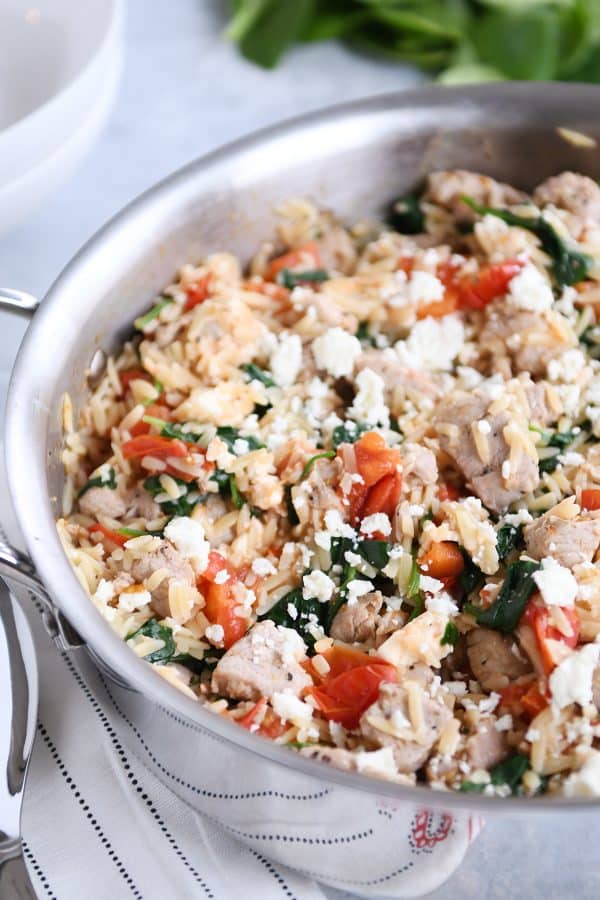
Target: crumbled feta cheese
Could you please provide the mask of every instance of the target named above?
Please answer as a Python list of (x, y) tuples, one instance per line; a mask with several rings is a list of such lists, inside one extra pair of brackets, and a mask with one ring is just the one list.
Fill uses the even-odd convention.
[(600, 796), (600, 751), (594, 749), (590, 749), (581, 768), (577, 771), (568, 776), (564, 783), (563, 790), (565, 796), (572, 797), (591, 797)]
[(233, 450), (236, 455), (239, 456), (247, 454), (249, 451), (249, 442), (242, 438), (237, 438), (233, 444)]
[(384, 513), (377, 513), (366, 517), (362, 520), (360, 528), (361, 532), (368, 535), (378, 532), (386, 536), (390, 534), (392, 529), (389, 517)]
[(303, 576), (303, 584), (302, 595), (304, 599), (309, 599), (314, 598), (321, 602), (328, 602), (332, 596), (336, 586), (332, 579), (323, 572), (316, 570)]
[(272, 563), (267, 559), (263, 557), (258, 557), (253, 560), (251, 568), (254, 573), (262, 577), (272, 575), (276, 573), (276, 570)]
[(542, 312), (551, 308), (554, 302), (554, 298), (551, 287), (548, 281), (534, 265), (528, 264), (516, 275), (510, 281), (507, 298), (507, 302), (514, 307), (535, 312)]
[(555, 606), (570, 607), (574, 605), (578, 590), (578, 583), (570, 570), (564, 567), (550, 556), (541, 560), (542, 568), (533, 574), (533, 578), (540, 592), (545, 604), (549, 606)]
[(413, 327), (407, 339), (399, 342), (394, 347), (401, 361), (412, 368), (420, 370), (425, 369), (435, 371), (450, 371), (454, 360), (462, 349), (465, 338), (464, 326), (460, 316), (452, 314), (436, 319), (429, 317), (417, 322)]
[(509, 480), (511, 473), (511, 468), (510, 461), (511, 460), (507, 459), (502, 462), (501, 471), (502, 478), (505, 480)]
[(210, 550), (210, 544), (205, 538), (204, 528), (201, 523), (188, 517), (174, 517), (165, 528), (164, 535), (176, 548), (182, 555), (192, 561), (199, 572), (204, 571), (208, 564), (208, 558)]
[(291, 619), (295, 621), (298, 616), (298, 608), (291, 602), (287, 604), (287, 612)]
[(584, 353), (578, 349), (571, 349), (564, 352), (559, 356), (549, 360), (547, 367), (547, 372), (549, 380), (553, 382), (564, 382), (568, 384), (573, 382), (587, 364), (587, 359)]
[(118, 605), (120, 609), (128, 612), (132, 612), (149, 604), (152, 599), (150, 592), (146, 590), (129, 591), (125, 590), (119, 596)]
[(392, 747), (384, 747), (374, 751), (360, 751), (355, 754), (355, 759), (357, 770), (359, 773), (369, 774), (389, 779), (397, 777), (398, 773), (397, 767), (394, 758)]
[(104, 579), (101, 579), (97, 586), (96, 590), (92, 596), (92, 600), (97, 601), (101, 604), (107, 604), (114, 596), (114, 590), (113, 583)]
[(212, 624), (207, 627), (204, 634), (207, 640), (214, 644), (219, 644), (223, 641), (224, 637), (224, 630), (222, 626), (218, 624)]
[[(433, 595), (426, 595), (425, 600), (425, 606), (427, 610), (449, 616), (456, 615), (459, 611), (457, 606), (447, 592), (444, 591)], [(424, 578), (421, 575), (421, 580)]]
[(313, 715), (313, 708), (292, 694), (281, 692), (276, 692), (271, 696), (274, 712), (284, 720), (290, 722), (300, 728), (306, 728), (310, 726)]
[(513, 728), (513, 720), (511, 714), (505, 714), (496, 720), (495, 725), (495, 729), (499, 732), (508, 731)]
[(491, 425), (485, 418), (476, 422), (477, 429), (480, 434), (486, 435), (491, 433)]
[(293, 385), (302, 366), (302, 344), (299, 335), (282, 334), (270, 357), (270, 367), (273, 379), (279, 387), (287, 387)]
[(587, 644), (579, 650), (572, 653), (556, 667), (550, 676), (549, 683), (552, 696), (552, 704), (554, 708), (560, 709), (575, 702), (583, 706), (592, 702), (592, 683), (593, 673), (598, 661), (598, 657), (600, 650), (600, 644)]
[(443, 590), (444, 584), (442, 581), (426, 575), (420, 574), (420, 588), (424, 591), (431, 594), (436, 594)]
[(533, 518), (531, 514), (527, 509), (523, 508), (514, 513), (509, 513), (504, 516), (503, 521), (506, 524), (512, 525), (516, 527), (523, 524), (527, 524), (533, 521)]
[(358, 339), (340, 327), (333, 327), (313, 340), (312, 349), (318, 369), (324, 369), (334, 377), (350, 376), (353, 372), (355, 362), (362, 352), (362, 346)]
[(375, 372), (368, 367), (361, 370), (355, 378), (355, 383), (357, 390), (352, 406), (348, 410), (348, 415), (352, 418), (370, 425), (375, 425), (379, 424), (388, 427), (390, 421), (389, 410), (385, 402), (385, 385), (383, 379)]
[(228, 572), (226, 569), (222, 569), (215, 575), (214, 579), (214, 583), (219, 585), (224, 584), (228, 581), (230, 577)]
[(361, 579), (354, 579), (347, 584), (347, 602), (349, 606), (355, 605), (357, 602), (359, 597), (363, 596), (374, 590), (373, 584), (370, 581)]

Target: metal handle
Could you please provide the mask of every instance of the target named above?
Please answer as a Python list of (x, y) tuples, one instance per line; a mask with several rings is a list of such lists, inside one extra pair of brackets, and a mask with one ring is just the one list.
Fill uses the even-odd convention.
[(39, 301), (32, 295), (26, 292), (7, 288), (0, 288), (0, 308), (17, 314), (28, 319), (30, 319), (39, 307)]
[(11, 583), (15, 583), (34, 593), (41, 600), (43, 607), (43, 619), (46, 630), (50, 636), (61, 649), (66, 650), (76, 649), (85, 646), (85, 642), (56, 607), (48, 595), (30, 558), (6, 542), (0, 529), (0, 577)]
[(0, 845), (0, 897), (4, 900), (36, 900), (37, 896), (28, 873), (23, 855), (21, 840)]

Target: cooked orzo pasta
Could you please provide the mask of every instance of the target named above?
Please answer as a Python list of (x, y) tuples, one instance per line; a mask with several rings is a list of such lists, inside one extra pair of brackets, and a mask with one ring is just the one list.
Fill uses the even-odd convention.
[(261, 247), (246, 271), (225, 251), (185, 267), (145, 314), (74, 424), (69, 398), (65, 398), (65, 515), (57, 524), (67, 554), (93, 604), (129, 646), (177, 688), (253, 732), (339, 767), (399, 781), (501, 796), (516, 793), (600, 794), (600, 563), (600, 267), (600, 188), (590, 178), (567, 172), (545, 181), (530, 196), (479, 174), (455, 171), (432, 173), (422, 194), (396, 202), (389, 227), (363, 222), (348, 229), (307, 201), (286, 203), (275, 242)]

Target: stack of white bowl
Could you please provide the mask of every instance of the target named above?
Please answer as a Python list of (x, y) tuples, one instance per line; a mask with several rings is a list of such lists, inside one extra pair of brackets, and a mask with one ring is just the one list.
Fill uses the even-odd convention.
[(0, 0), (0, 233), (7, 231), (31, 213), (46, 197), (63, 183), (93, 143), (105, 122), (115, 96), (122, 67), (124, 0)]

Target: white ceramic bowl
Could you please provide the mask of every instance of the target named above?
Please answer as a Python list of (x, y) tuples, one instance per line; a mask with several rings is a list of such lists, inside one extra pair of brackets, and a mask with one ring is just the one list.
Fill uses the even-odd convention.
[(88, 149), (108, 114), (121, 67), (124, 0), (3, 0), (0, 4), (0, 209), (0, 231), (6, 230), (28, 214), (67, 177)]

